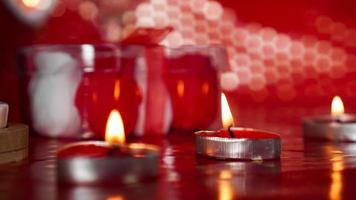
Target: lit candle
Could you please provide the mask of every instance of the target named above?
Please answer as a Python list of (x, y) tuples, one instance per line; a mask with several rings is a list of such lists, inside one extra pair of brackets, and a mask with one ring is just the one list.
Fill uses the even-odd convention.
[(249, 128), (233, 127), (233, 118), (228, 103), (224, 94), (223, 93), (221, 98), (222, 122), (224, 129), (216, 131), (199, 131), (195, 133), (196, 143), (196, 154), (219, 159), (240, 159), (251, 160), (274, 159), (278, 159), (280, 156), (281, 147), (280, 140), (280, 136), (277, 134), (261, 130)]
[(115, 183), (122, 183), (126, 184), (133, 183), (156, 177), (158, 172), (159, 158), (159, 150), (157, 146), (140, 143), (125, 144), (125, 139), (124, 128), (120, 114), (117, 110), (113, 110), (108, 119), (105, 136), (105, 141), (88, 141), (69, 144), (58, 151), (58, 178), (60, 183), (79, 184), (92, 184)]
[(331, 115), (323, 115), (305, 118), (303, 121), (303, 128), (304, 136), (309, 138), (322, 139), (336, 141), (356, 141), (356, 116), (354, 115), (344, 113), (344, 107), (341, 97), (337, 96), (333, 98), (331, 105)]

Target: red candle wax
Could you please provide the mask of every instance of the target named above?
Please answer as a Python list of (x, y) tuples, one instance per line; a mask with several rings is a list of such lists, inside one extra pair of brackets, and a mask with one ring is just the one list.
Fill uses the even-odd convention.
[(146, 151), (142, 149), (141, 150), (133, 151), (128, 150), (128, 148), (124, 146), (116, 145), (111, 145), (107, 143), (103, 142), (78, 142), (80, 143), (75, 143), (70, 145), (67, 147), (60, 150), (57, 155), (59, 159), (74, 158), (80, 157), (91, 158), (117, 157), (119, 158), (128, 157), (143, 157)]
[[(249, 139), (254, 140), (263, 139), (267, 139), (280, 138), (280, 136), (276, 134), (260, 130), (255, 129), (243, 128), (231, 128), (231, 132), (234, 134), (234, 138), (239, 139)], [(232, 138), (228, 132), (227, 128), (222, 130), (214, 131), (209, 131), (201, 133), (200, 136), (205, 137), (215, 137), (228, 138)]]
[[(100, 145), (93, 143), (84, 143), (80, 144), (75, 144), (66, 148), (63, 149), (58, 152), (58, 157), (61, 158), (83, 157), (94, 157), (92, 158), (99, 157), (103, 157), (108, 156), (109, 153), (113, 147), (104, 145)], [(118, 149), (114, 151), (116, 152), (120, 152), (120, 148), (117, 148)]]

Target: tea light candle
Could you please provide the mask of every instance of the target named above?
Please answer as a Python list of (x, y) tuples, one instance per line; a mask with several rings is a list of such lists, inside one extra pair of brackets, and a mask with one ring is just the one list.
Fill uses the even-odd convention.
[(125, 144), (125, 137), (122, 119), (119, 111), (113, 110), (110, 115), (107, 123), (105, 141), (90, 141), (73, 143), (66, 146), (59, 150), (57, 155), (58, 169), (58, 180), (60, 183), (73, 184), (108, 184), (112, 183), (129, 184), (154, 178), (158, 175), (159, 155), (159, 148), (153, 145), (138, 143)]
[(28, 126), (23, 124), (8, 124), (7, 122), (9, 109), (9, 105), (4, 102), (0, 102), (0, 164), (12, 162), (16, 162), (22, 160), (28, 156)]
[(218, 159), (231, 159), (252, 160), (275, 159), (280, 158), (281, 147), (280, 136), (277, 134), (266, 131), (249, 128), (233, 127), (233, 118), (226, 98), (223, 93), (221, 97), (222, 113), (222, 122), (225, 129), (216, 131), (199, 131), (195, 133), (196, 149), (196, 154)]
[(303, 128), (304, 136), (310, 138), (321, 139), (335, 141), (356, 141), (356, 115), (348, 114), (344, 114), (344, 107), (341, 97), (337, 96), (333, 98), (331, 106), (331, 115), (323, 115), (305, 118), (303, 121)]

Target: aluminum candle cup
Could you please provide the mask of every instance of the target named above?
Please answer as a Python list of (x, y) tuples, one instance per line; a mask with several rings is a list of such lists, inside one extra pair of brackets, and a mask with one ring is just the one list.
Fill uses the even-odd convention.
[(344, 114), (338, 117), (334, 117), (330, 115), (317, 116), (304, 119), (303, 124), (303, 128), (304, 136), (310, 138), (321, 139), (335, 141), (356, 141), (356, 115)]
[(210, 157), (218, 159), (230, 159), (253, 160), (276, 159), (280, 158), (281, 147), (280, 136), (277, 134), (255, 129), (245, 128), (231, 128), (232, 133), (235, 134), (233, 138), (229, 136), (228, 130), (210, 131), (200, 131), (195, 133), (196, 153), (199, 155)]
[(125, 145), (114, 145), (104, 142), (96, 141), (98, 142), (81, 142), (70, 144), (59, 150), (58, 155), (58, 172), (58, 179), (59, 183), (72, 184), (87, 184), (91, 185), (100, 184), (129, 184), (147, 180), (157, 177), (159, 166), (159, 148), (153, 145), (150, 145), (138, 143), (133, 143)]

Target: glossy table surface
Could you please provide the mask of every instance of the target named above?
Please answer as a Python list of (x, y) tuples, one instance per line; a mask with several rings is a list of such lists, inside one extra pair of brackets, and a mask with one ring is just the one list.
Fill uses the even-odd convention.
[(112, 200), (137, 199), (258, 199), (355, 199), (354, 189), (356, 185), (356, 143), (336, 143), (304, 140), (300, 126), (300, 116), (308, 112), (300, 109), (293, 110), (286, 108), (277, 109), (255, 108), (241, 109), (239, 116), (239, 125), (266, 129), (280, 133), (282, 138), (282, 155), (280, 160), (268, 161), (221, 161), (199, 157), (195, 155), (194, 137), (191, 133), (173, 132), (166, 137), (150, 136), (132, 140), (159, 145), (161, 149), (160, 174), (156, 181), (124, 186), (59, 186), (56, 181), (56, 149), (71, 141), (55, 140), (31, 135), (28, 159), (18, 163), (5, 164), (0, 166), (0, 199), (103, 199)]

